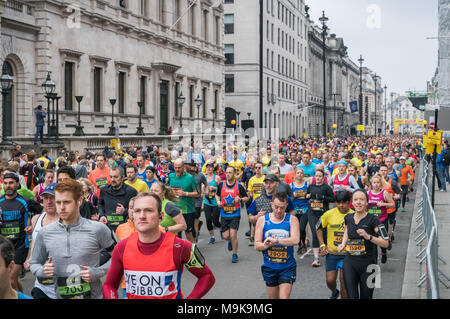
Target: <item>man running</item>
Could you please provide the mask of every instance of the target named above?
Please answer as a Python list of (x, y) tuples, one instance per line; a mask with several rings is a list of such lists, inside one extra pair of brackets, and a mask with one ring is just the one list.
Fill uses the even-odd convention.
[(56, 285), (56, 299), (101, 299), (102, 295), (101, 289), (102, 285), (101, 279), (106, 273), (111, 261), (99, 266), (101, 249), (106, 249), (112, 253), (115, 243), (110, 230), (104, 224), (81, 217), (79, 211), (79, 206), (83, 198), (81, 184), (74, 180), (70, 179), (58, 184), (55, 189), (55, 199), (59, 220), (41, 229), (37, 236), (30, 265), (31, 272), (39, 278), (53, 278)]
[(264, 280), (266, 282), (268, 299), (288, 299), (292, 290), (292, 286), (296, 279), (296, 262), (294, 255), (293, 247), (299, 242), (299, 224), (298, 219), (287, 213), (288, 199), (286, 193), (276, 193), (271, 201), (272, 212), (267, 214), (262, 218), (258, 219), (255, 230), (255, 249), (263, 252), (264, 262), (261, 268)]
[[(132, 187), (138, 192), (148, 192), (149, 190), (147, 183), (142, 179), (138, 178), (137, 174), (138, 170), (138, 169), (135, 165), (130, 163), (131, 164), (127, 164), (126, 169), (127, 180), (124, 183)], [(145, 174), (145, 169), (144, 171), (144, 176)]]
[(169, 232), (162, 232), (159, 227), (159, 223), (163, 220), (161, 199), (157, 195), (150, 193), (141, 193), (134, 199), (133, 216), (134, 224), (137, 231), (119, 243), (114, 249), (111, 264), (103, 288), (103, 298), (108, 299), (119, 299), (118, 289), (123, 275), (125, 275), (126, 289), (126, 295), (128, 299), (177, 299), (184, 298), (181, 289), (181, 277), (184, 265), (198, 279), (196, 285), (187, 299), (200, 299), (214, 286), (215, 279), (198, 248), (189, 241), (181, 239)]
[(99, 199), (100, 193), (100, 188), (105, 185), (110, 184), (110, 179), (109, 172), (110, 174), (110, 169), (106, 164), (106, 158), (105, 154), (101, 153), (98, 153), (95, 155), (96, 167), (93, 171), (91, 171), (88, 178), (94, 186), (95, 188), (96, 195)]

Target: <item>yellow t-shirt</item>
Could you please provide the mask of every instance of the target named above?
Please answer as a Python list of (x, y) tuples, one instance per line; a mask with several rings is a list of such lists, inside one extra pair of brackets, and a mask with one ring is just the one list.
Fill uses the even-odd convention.
[(361, 159), (354, 157), (356, 158), (352, 158), (351, 162), (358, 167), (356, 168), (359, 169), (362, 167), (362, 166), (364, 162), (365, 161), (359, 160)]
[(143, 180), (137, 179), (136, 180), (133, 184), (128, 181), (129, 180), (125, 181), (126, 184), (136, 189), (137, 192), (149, 192), (149, 190), (148, 186)]
[(322, 228), (327, 230), (327, 247), (329, 252), (337, 252), (337, 247), (342, 243), (343, 237), (345, 230), (345, 223), (344, 219), (347, 214), (354, 213), (350, 208), (348, 213), (346, 214), (342, 214), (337, 207), (326, 212), (321, 216), (321, 220)]
[(261, 195), (264, 185), (265, 174), (264, 176), (263, 174), (261, 178), (257, 178), (256, 175), (252, 177), (251, 177), (248, 183), (248, 190), (252, 195), (254, 200), (256, 199)]

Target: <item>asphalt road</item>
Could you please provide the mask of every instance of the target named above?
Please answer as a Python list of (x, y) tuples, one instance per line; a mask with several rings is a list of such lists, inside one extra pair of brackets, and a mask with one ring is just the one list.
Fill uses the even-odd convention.
[[(227, 242), (220, 239), (219, 229), (215, 230), (216, 244), (208, 244), (209, 236), (205, 222), (201, 231), (198, 245), (208, 265), (212, 270), (216, 279), (216, 283), (205, 298), (218, 299), (267, 299), (265, 284), (262, 278), (260, 267), (263, 260), (261, 253), (248, 246), (249, 240), (245, 237), (245, 233), (248, 229), (248, 223), (245, 209), (244, 208), (238, 233), (239, 245), (238, 250), (239, 262), (234, 264), (231, 261), (231, 253), (227, 249)], [(401, 295), (409, 235), (415, 197), (415, 193), (409, 195), (410, 200), (407, 204), (405, 213), (397, 212), (397, 226), (394, 233), (395, 237), (392, 250), (388, 252), (388, 261), (384, 265), (379, 262), (381, 273), (381, 286), (374, 291), (374, 299), (399, 299)], [(295, 253), (297, 261), (297, 280), (294, 284), (291, 295), (291, 299), (328, 299), (331, 294), (325, 283), (325, 258), (320, 258), (321, 266), (315, 269), (311, 265), (313, 258), (312, 250), (308, 250), (307, 254), (300, 256)], [(185, 269), (182, 278), (182, 289), (184, 296), (188, 296), (195, 284), (196, 278)], [(21, 281), (26, 294), (30, 294), (34, 281), (34, 277), (29, 271)]]

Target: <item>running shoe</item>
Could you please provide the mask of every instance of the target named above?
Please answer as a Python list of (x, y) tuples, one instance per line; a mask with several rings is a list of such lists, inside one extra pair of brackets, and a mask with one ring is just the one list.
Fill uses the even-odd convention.
[(300, 255), (305, 253), (306, 251), (306, 246), (304, 244), (300, 244), (298, 250), (297, 249), (297, 254), (299, 254)]
[(248, 246), (254, 246), (254, 238), (252, 237), (250, 237)]
[(409, 198), (407, 196), (405, 202), (409, 202)]
[(215, 242), (215, 238), (214, 237), (210, 237), (210, 239), (208, 243), (209, 244), (214, 244)]
[(228, 250), (231, 251), (232, 251), (232, 244), (230, 240), (228, 243)]
[(246, 237), (250, 237), (251, 235), (251, 230), (250, 230), (246, 232), (245, 235)]
[(389, 240), (389, 245), (387, 249), (389, 252), (392, 248), (392, 240), (393, 239)]
[(312, 267), (319, 267), (320, 266), (320, 262), (319, 259), (314, 259), (313, 264), (312, 262)]
[(340, 293), (339, 289), (336, 289), (336, 293), (334, 294), (335, 293), (331, 293), (330, 299), (338, 299), (338, 298), (340, 294)]
[(238, 255), (236, 254), (232, 254), (232, 263), (237, 263), (239, 259), (238, 260)]
[(384, 264), (387, 262), (387, 254), (382, 254), (381, 263)]

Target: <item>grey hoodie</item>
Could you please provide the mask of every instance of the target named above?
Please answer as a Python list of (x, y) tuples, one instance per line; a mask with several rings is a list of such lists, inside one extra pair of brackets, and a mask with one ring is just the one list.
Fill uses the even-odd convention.
[[(63, 225), (60, 220), (43, 228), (38, 234), (34, 246), (30, 268), (31, 272), (36, 276), (41, 278), (45, 278), (44, 271), (44, 265), (51, 255), (52, 262), (55, 266), (55, 276), (60, 278), (65, 277), (75, 278), (75, 280), (79, 280), (80, 265), (86, 266), (90, 268), (93, 279), (90, 284), (91, 292), (91, 299), (102, 299), (102, 284), (101, 279), (107, 272), (110, 265), (110, 260), (106, 263), (99, 267), (100, 255), (102, 249), (111, 248), (115, 243), (111, 231), (107, 226), (99, 222), (86, 219), (81, 216), (76, 224), (67, 225)], [(62, 298), (57, 289), (57, 299)]]

